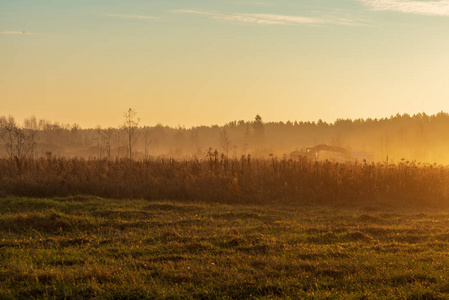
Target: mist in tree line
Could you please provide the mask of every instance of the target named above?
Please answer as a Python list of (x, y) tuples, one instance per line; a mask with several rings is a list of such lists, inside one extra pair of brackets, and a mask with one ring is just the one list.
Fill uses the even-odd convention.
[(242, 156), (265, 157), (271, 156), (288, 157), (290, 152), (321, 144), (343, 147), (350, 151), (370, 152), (374, 154), (375, 161), (387, 161), (397, 162), (403, 160), (445, 164), (449, 163), (449, 143), (446, 134), (449, 129), (449, 114), (444, 112), (433, 115), (422, 113), (413, 115), (405, 114), (378, 119), (337, 119), (333, 124), (321, 121), (313, 122), (292, 121), (282, 122), (265, 122), (259, 114), (251, 121), (232, 121), (221, 126), (172, 127), (159, 124), (152, 126), (145, 126), (146, 120), (140, 120), (138, 112), (130, 109), (123, 115), (123, 123), (114, 128), (91, 128), (83, 129), (77, 124), (64, 124), (38, 119), (33, 116), (24, 120), (23, 124), (18, 124), (12, 116), (0, 116), (0, 157), (14, 159), (58, 156), (71, 158), (76, 157), (103, 159), (131, 158), (139, 160), (157, 157), (190, 158), (204, 158), (213, 153), (228, 157), (238, 158)]

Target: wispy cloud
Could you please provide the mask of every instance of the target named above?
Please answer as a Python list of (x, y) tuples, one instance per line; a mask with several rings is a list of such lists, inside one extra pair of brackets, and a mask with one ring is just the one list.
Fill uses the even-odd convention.
[(418, 14), (432, 16), (449, 16), (449, 0), (433, 1), (420, 1), (398, 0), (358, 0), (361, 2), (370, 7), (374, 10), (383, 11), (393, 11), (412, 14)]
[(0, 34), (9, 35), (36, 35), (36, 33), (34, 33), (23, 31), (0, 31)]
[(119, 14), (102, 14), (105, 16), (118, 18), (129, 19), (149, 20), (159, 20), (160, 18), (152, 16), (137, 15)]
[(255, 6), (275, 6), (276, 4), (271, 2), (257, 1), (243, 1), (239, 0), (241, 1), (221, 1), (224, 2), (231, 3), (240, 5)]
[(172, 11), (176, 13), (194, 14), (203, 16), (219, 20), (236, 22), (245, 23), (266, 24), (271, 25), (306, 24), (324, 24), (328, 23), (339, 24), (351, 24), (350, 20), (340, 19), (333, 19), (317, 18), (298, 16), (283, 15), (269, 14), (255, 14), (239, 13), (227, 14), (209, 11), (198, 10), (192, 9), (180, 9)]

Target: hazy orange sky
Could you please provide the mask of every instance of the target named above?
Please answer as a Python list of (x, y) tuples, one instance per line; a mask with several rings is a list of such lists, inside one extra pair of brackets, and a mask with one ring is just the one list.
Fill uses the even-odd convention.
[(82, 0), (78, 1), (22, 0), (0, 0), (0, 115), (14, 115), (18, 121), (30, 116), (68, 123), (79, 123), (82, 127), (117, 126), (122, 122), (123, 113), (130, 107), (134, 108), (145, 125), (165, 124), (186, 126), (220, 124), (234, 120), (252, 120), (257, 113), (266, 121), (323, 120), (331, 122), (338, 118), (388, 117), (393, 114), (425, 112), (431, 114), (449, 109), (449, 1), (365, 0), (287, 0), (267, 1), (198, 0), (194, 1), (166, 0)]

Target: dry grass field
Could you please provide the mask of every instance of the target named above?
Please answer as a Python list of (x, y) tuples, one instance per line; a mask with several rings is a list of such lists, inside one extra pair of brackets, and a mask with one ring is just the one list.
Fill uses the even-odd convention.
[(449, 295), (449, 200), (448, 193), (449, 171), (447, 167), (403, 162), (396, 164), (345, 164), (277, 159), (253, 159), (249, 157), (232, 160), (211, 156), (204, 160), (178, 160), (118, 161), (53, 158), (13, 162), (0, 159), (0, 299), (44, 298), (63, 299), (216, 299), (277, 298), (352, 299), (447, 299)]
[(255, 298), (373, 299), (446, 299), (449, 295), (449, 211), (426, 208), (395, 206), (344, 206), (314, 205), (291, 206), (210, 204), (206, 203), (138, 200), (116, 200), (85, 196), (48, 199), (9, 197), (0, 198), (0, 299), (44, 298), (69, 299), (91, 298), (126, 299), (152, 298), (159, 299), (232, 299)]

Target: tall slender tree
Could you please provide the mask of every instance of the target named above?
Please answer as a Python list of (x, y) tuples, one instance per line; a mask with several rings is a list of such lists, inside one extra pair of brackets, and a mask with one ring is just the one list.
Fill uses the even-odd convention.
[(124, 122), (122, 126), (123, 130), (124, 130), (128, 140), (128, 150), (129, 158), (131, 161), (132, 157), (132, 152), (134, 144), (135, 144), (138, 139), (137, 131), (140, 120), (140, 119), (136, 117), (137, 114), (135, 110), (129, 108), (127, 112), (124, 115)]
[(264, 124), (260, 115), (256, 115), (255, 120), (253, 123), (254, 135), (255, 143), (259, 146), (260, 146), (264, 143), (265, 139), (265, 129)]

